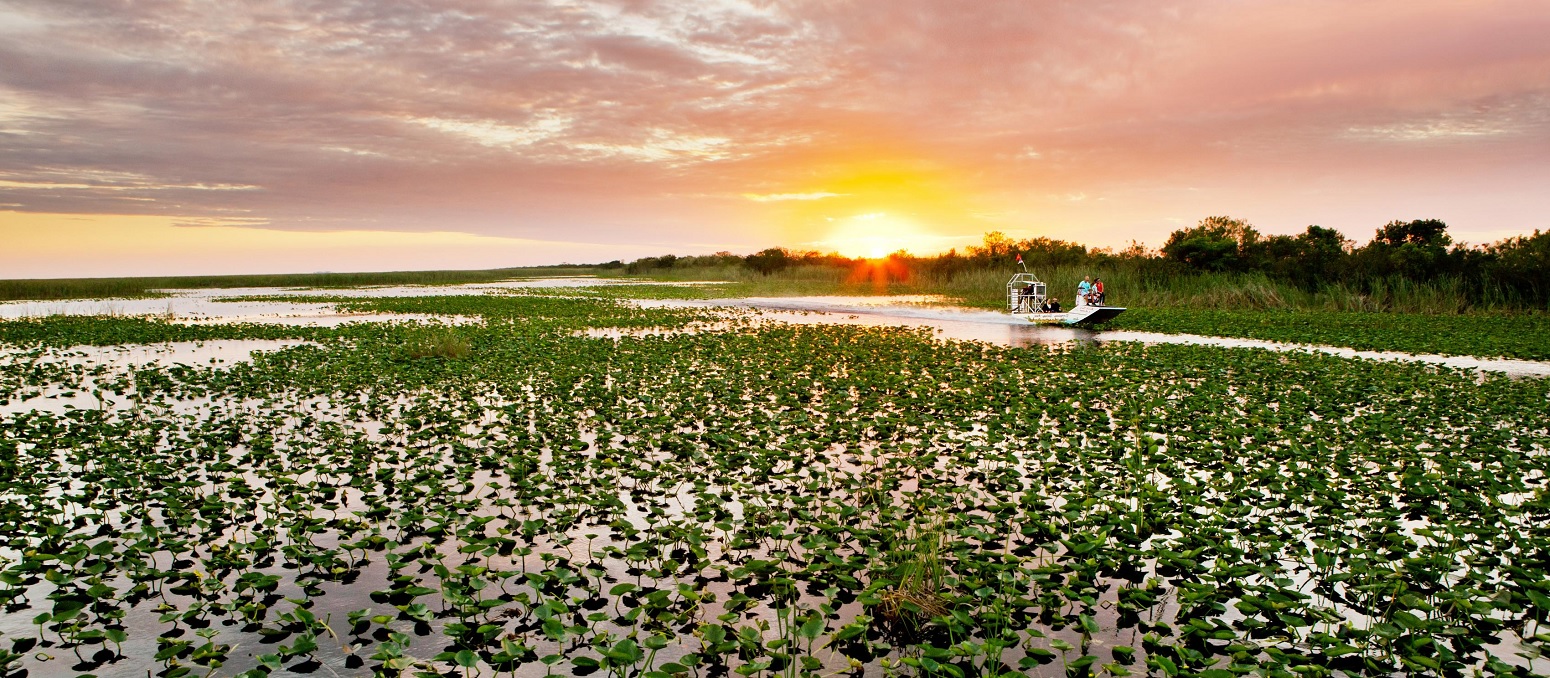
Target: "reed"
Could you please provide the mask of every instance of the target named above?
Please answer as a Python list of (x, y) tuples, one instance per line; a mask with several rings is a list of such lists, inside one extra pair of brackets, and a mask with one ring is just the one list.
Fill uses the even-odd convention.
[[(1069, 265), (1043, 268), (1035, 272), (1049, 285), (1050, 293), (1069, 306), (1074, 298), (1077, 283), (1085, 276), (1103, 278), (1110, 305), (1158, 308), (1183, 308), (1221, 310), (1294, 310), (1360, 312), (1388, 312), (1428, 315), (1540, 311), (1544, 309), (1525, 309), (1504, 290), (1487, 289), (1479, 302), (1471, 303), (1469, 287), (1457, 278), (1442, 277), (1432, 281), (1416, 281), (1398, 277), (1373, 280), (1363, 289), (1339, 281), (1311, 290), (1258, 273), (1158, 273), (1130, 267), (1099, 268)], [(709, 292), (721, 296), (864, 295), (942, 295), (954, 303), (977, 308), (999, 308), (1004, 304), (1005, 282), (1013, 271), (1009, 268), (972, 268), (949, 273), (911, 272), (881, 281), (840, 267), (809, 265), (794, 267), (764, 275), (743, 267), (695, 267), (658, 270), (629, 277), (676, 281), (726, 281), (732, 283)]]
[[(170, 277), (0, 280), (0, 301), (157, 296), (164, 289), (263, 287), (304, 287), (321, 288), (378, 285), (438, 285), (492, 282), (525, 278), (590, 275), (666, 281), (714, 281), (731, 283), (706, 292), (714, 296), (887, 295), (942, 295), (955, 303), (978, 308), (998, 308), (1004, 303), (1005, 283), (1013, 268), (974, 267), (948, 272), (899, 268), (885, 274), (867, 269), (807, 263), (764, 274), (741, 265), (673, 267), (630, 275), (617, 268), (573, 266), (456, 271), (421, 271)], [(1035, 271), (1068, 307), (1075, 296), (1076, 283), (1088, 275), (1103, 278), (1111, 305), (1142, 307), (1229, 310), (1306, 310), (1356, 312), (1392, 312), (1431, 315), (1489, 312), (1546, 311), (1541, 308), (1525, 308), (1514, 291), (1494, 286), (1476, 290), (1459, 278), (1446, 276), (1424, 282), (1401, 277), (1375, 279), (1358, 286), (1338, 280), (1311, 290), (1259, 273), (1166, 272), (1122, 264), (1102, 267), (1071, 265), (1042, 267)]]
[(945, 521), (937, 518), (925, 526), (911, 526), (902, 542), (886, 554), (888, 576), (895, 584), (879, 594), (875, 610), (877, 618), (892, 632), (907, 635), (919, 630), (922, 625), (951, 611), (947, 594), (951, 592), (947, 569), (943, 561), (942, 553), (947, 533)]
[(468, 339), (449, 329), (443, 328), (435, 328), (416, 333), (405, 344), (405, 354), (409, 359), (436, 358), (450, 360), (459, 360), (469, 357), (472, 353), (472, 348)]

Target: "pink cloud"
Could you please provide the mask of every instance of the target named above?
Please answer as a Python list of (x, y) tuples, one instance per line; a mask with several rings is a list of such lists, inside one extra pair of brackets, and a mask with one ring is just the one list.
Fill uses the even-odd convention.
[[(816, 183), (864, 160), (953, 176), (962, 212), (1003, 214), (1002, 229), (1044, 231), (1113, 245), (1133, 237), (1159, 243), (1174, 221), (1236, 210), (1273, 232), (1324, 222), (1363, 239), (1387, 215), (1444, 217), (1463, 235), (1540, 227), (1550, 201), (1531, 187), (1546, 178), (1550, 132), (1550, 16), (1539, 2), (1395, 2), (1187, 3), (897, 2), (579, 2), (444, 0), (421, 3), (30, 0), (9, 2), (0, 13), (0, 178), (0, 201), (28, 211), (249, 217), (277, 228), (453, 229), (523, 238), (577, 230), (605, 242), (723, 242), (729, 230), (753, 244), (779, 240), (784, 204), (737, 199), (746, 194), (844, 193)], [(62, 175), (138, 177), (119, 186), (37, 188), (39, 180)], [(980, 228), (979, 217), (951, 220), (943, 208), (938, 228)], [(203, 185), (255, 186), (241, 192), (186, 188)]]

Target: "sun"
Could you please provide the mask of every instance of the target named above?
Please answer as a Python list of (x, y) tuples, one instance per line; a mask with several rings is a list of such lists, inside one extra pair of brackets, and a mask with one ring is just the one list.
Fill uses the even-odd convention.
[(835, 226), (828, 236), (815, 244), (848, 257), (878, 259), (884, 258), (893, 253), (904, 250), (917, 254), (928, 253), (937, 249), (937, 240), (911, 219), (879, 211), (832, 219)]

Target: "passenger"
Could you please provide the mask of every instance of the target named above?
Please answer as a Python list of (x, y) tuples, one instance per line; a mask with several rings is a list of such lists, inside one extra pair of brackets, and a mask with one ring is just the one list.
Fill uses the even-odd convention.
[(1091, 276), (1084, 276), (1084, 278), (1077, 286), (1077, 297), (1076, 306), (1087, 305), (1092, 289), (1091, 280)]
[(1062, 313), (1061, 303), (1060, 305), (1058, 298), (1051, 297), (1046, 303), (1043, 308), (1042, 311), (1046, 313)]
[(1037, 310), (1032, 308), (1035, 286), (1034, 284), (1030, 283), (1023, 287), (1020, 291), (1018, 302), (1019, 307), (1028, 311)]
[(1101, 306), (1104, 305), (1105, 297), (1105, 291), (1101, 278), (1095, 278), (1092, 292), (1093, 300), (1093, 305)]

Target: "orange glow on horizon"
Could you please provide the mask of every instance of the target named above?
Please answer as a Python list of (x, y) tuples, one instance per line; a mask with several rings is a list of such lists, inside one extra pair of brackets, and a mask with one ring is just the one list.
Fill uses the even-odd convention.
[(895, 252), (903, 250), (915, 253), (929, 253), (937, 247), (940, 239), (929, 234), (911, 219), (889, 215), (885, 212), (870, 212), (834, 220), (835, 227), (825, 239), (817, 242), (825, 247), (848, 257), (880, 260)]
[(142, 275), (217, 275), (222, 274), (497, 268), (515, 265), (536, 265), (563, 260), (602, 260), (615, 250), (604, 245), (494, 237), (450, 231), (392, 231), (370, 230), (309, 231), (275, 230), (211, 220), (141, 215), (95, 215), (28, 213), (0, 210), (0, 233), (5, 233), (7, 248), (0, 250), (0, 278), (104, 277)]
[(847, 280), (849, 284), (869, 284), (880, 293), (885, 291), (890, 283), (905, 282), (909, 280), (909, 269), (904, 263), (890, 258), (885, 257), (870, 259), (853, 269)]
[(917, 255), (930, 255), (977, 241), (984, 231), (1005, 228), (984, 218), (982, 192), (972, 189), (957, 177), (965, 174), (935, 162), (893, 159), (846, 163), (829, 171), (826, 176), (757, 197), (762, 202), (776, 202), (769, 215), (789, 233), (787, 240), (854, 258), (881, 259), (901, 250)]

